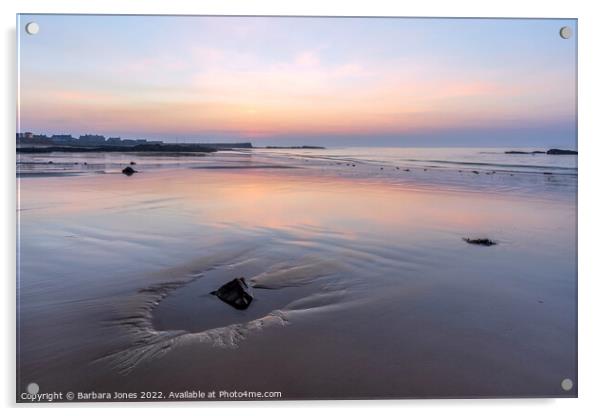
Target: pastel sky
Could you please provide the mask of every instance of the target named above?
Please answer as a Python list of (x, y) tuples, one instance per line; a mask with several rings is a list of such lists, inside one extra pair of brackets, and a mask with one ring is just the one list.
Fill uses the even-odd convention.
[[(18, 20), (20, 65), (19, 131), (80, 134), (93, 133), (131, 138), (200, 141), (250, 140), (258, 144), (275, 144), (475, 146), (576, 146), (576, 20), (341, 18), (194, 17), (22, 15)], [(26, 35), (23, 27), (32, 20), (41, 26), (36, 36)], [(559, 36), (560, 26), (571, 26), (575, 35), (566, 41)]]

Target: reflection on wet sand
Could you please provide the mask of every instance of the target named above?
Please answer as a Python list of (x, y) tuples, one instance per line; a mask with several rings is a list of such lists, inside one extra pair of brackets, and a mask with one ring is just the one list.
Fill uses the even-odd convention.
[[(403, 185), (371, 179), (317, 174), (306, 169), (166, 169), (144, 171), (131, 177), (116, 174), (53, 178), (22, 178), (20, 183), (21, 315), (20, 382), (38, 380), (42, 389), (93, 389), (98, 391), (181, 388), (214, 389), (216, 385), (247, 390), (279, 390), (286, 398), (527, 395), (568, 395), (558, 388), (562, 378), (575, 378), (575, 207), (570, 197), (560, 198)], [(224, 283), (242, 275), (252, 284), (256, 298), (249, 309), (238, 312), (208, 294)], [(495, 247), (466, 245), (462, 237), (491, 237), (500, 243)]]

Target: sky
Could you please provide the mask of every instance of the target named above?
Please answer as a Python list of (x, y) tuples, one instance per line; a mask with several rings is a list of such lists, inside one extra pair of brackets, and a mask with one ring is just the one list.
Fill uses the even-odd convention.
[[(576, 20), (356, 18), (40, 15), (22, 15), (18, 18), (19, 88), (18, 131), (51, 134), (74, 134), (95, 133), (112, 136), (194, 142), (249, 141), (259, 145), (394, 146), (576, 146)], [(26, 35), (24, 26), (33, 20), (40, 25), (39, 34)], [(568, 40), (558, 36), (561, 26), (570, 26), (575, 34)]]

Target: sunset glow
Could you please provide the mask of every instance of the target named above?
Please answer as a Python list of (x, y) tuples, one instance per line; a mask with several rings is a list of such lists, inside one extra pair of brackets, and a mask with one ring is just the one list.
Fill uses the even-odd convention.
[[(528, 140), (552, 135), (569, 142), (575, 139), (575, 39), (563, 40), (558, 35), (558, 27), (576, 22), (554, 20), (374, 19), (332, 18), (130, 17), (58, 16), (34, 16), (41, 28), (37, 36), (20, 35), (20, 130), (47, 133), (86, 133), (164, 139), (251, 139), (276, 143), (302, 139), (335, 143), (353, 135), (358, 141), (392, 143), (407, 137), (448, 138), (450, 144), (473, 131), (487, 136), (519, 131)], [(31, 18), (21, 16), (20, 31)]]

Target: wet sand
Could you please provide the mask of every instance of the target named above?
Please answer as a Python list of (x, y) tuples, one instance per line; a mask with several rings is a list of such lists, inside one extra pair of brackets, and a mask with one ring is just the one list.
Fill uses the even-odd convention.
[[(40, 392), (63, 391), (123, 392), (200, 390), (281, 391), (283, 399), (550, 396), (576, 396), (577, 388), (565, 393), (559, 385), (564, 378), (576, 379), (576, 189), (561, 183), (561, 191), (523, 192), (488, 190), (488, 186), (466, 187), (392, 182), (373, 176), (331, 174), (328, 166), (312, 169), (271, 169), (261, 160), (257, 168), (218, 169), (203, 165), (145, 169), (131, 177), (112, 173), (58, 177), (38, 175), (20, 178), (20, 242), (18, 393), (31, 381), (40, 384)], [(239, 312), (208, 293), (222, 284), (242, 275), (252, 283), (255, 299), (250, 308)], [(494, 247), (479, 247), (464, 243), (463, 237), (490, 237), (499, 243)]]

